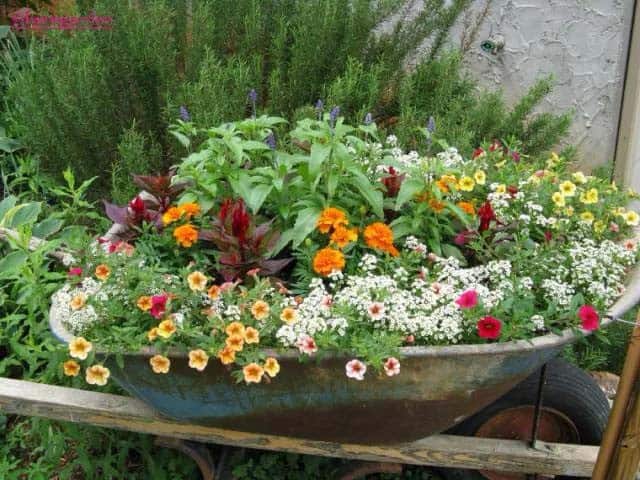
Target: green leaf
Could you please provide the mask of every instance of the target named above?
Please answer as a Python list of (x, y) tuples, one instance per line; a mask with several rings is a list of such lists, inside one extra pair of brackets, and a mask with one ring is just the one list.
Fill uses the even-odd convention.
[(190, 146), (191, 142), (190, 138), (183, 134), (183, 133), (173, 130), (169, 131), (185, 148), (189, 148)]
[(7, 212), (15, 206), (17, 202), (17, 197), (12, 195), (7, 197), (0, 202), (0, 224), (4, 224), (3, 220)]
[(365, 175), (355, 169), (350, 171), (352, 173), (351, 182), (370, 205), (374, 213), (380, 218), (384, 218), (383, 203), (384, 199), (381, 191), (376, 189), (369, 181)]
[(22, 148), (21, 143), (14, 139), (10, 138), (0, 135), (0, 151), (4, 151), (6, 153), (12, 153)]
[(397, 197), (396, 202), (395, 209), (398, 210), (408, 201), (415, 197), (419, 192), (423, 190), (424, 186), (424, 182), (422, 180), (414, 179), (409, 178), (404, 180), (401, 184)]
[(32, 232), (34, 236), (43, 239), (59, 231), (62, 227), (64, 222), (62, 220), (54, 218), (48, 218), (35, 225)]
[(10, 33), (11, 27), (7, 25), (0, 25), (0, 40), (4, 39), (4, 38), (8, 37), (9, 33)]
[(466, 260), (464, 256), (460, 250), (456, 247), (452, 245), (448, 244), (442, 244), (441, 247), (443, 256), (447, 258), (449, 257), (453, 257), (457, 259), (464, 265), (466, 265)]
[(32, 203), (21, 204), (14, 207), (5, 215), (4, 222), (9, 228), (15, 228), (24, 225), (30, 224), (36, 221), (37, 218), (41, 211), (41, 202), (30, 202)]
[(303, 209), (299, 212), (293, 229), (292, 238), (292, 245), (294, 248), (301, 244), (305, 239), (314, 229), (321, 211), (320, 208), (312, 207)]
[(411, 233), (412, 233), (416, 230), (413, 227), (411, 219), (406, 217), (399, 217), (390, 224), (393, 231), (394, 239), (400, 239)]
[(253, 187), (250, 191), (248, 196), (245, 200), (252, 211), (253, 215), (257, 214), (266, 199), (270, 193), (273, 189), (273, 185), (260, 184)]
[(318, 175), (321, 169), (322, 164), (327, 160), (331, 152), (331, 147), (332, 146), (318, 143), (314, 143), (311, 148), (311, 153), (309, 163), (309, 172), (312, 179), (315, 179)]
[(19, 251), (14, 251), (5, 256), (0, 262), (0, 276), (8, 276), (18, 272), (21, 268), (26, 262), (28, 258), (27, 252)]

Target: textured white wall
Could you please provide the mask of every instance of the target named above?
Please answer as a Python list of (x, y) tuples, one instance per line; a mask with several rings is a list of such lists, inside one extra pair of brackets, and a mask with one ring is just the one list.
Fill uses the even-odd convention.
[[(578, 146), (582, 163), (588, 168), (605, 163), (613, 158), (634, 0), (491, 0), (488, 13), (465, 55), (467, 67), (483, 86), (491, 89), (502, 88), (507, 99), (511, 102), (520, 97), (539, 76), (554, 74), (557, 86), (541, 107), (542, 111), (556, 112), (574, 109), (574, 121), (567, 141)], [(498, 54), (485, 53), (480, 47), (481, 41), (500, 34), (504, 39), (504, 49)], [(465, 26), (464, 16), (459, 19), (452, 32), (450, 41), (453, 46), (460, 46)], [(487, 0), (475, 0), (470, 12), (471, 18), (487, 6)], [(423, 5), (420, 0), (409, 1), (413, 11)]]

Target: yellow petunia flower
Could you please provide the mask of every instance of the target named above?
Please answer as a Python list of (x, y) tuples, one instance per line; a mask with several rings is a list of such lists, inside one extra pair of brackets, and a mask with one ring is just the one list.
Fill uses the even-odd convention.
[(276, 358), (270, 357), (265, 360), (264, 367), (263, 367), (265, 372), (272, 378), (276, 376), (279, 372), (280, 371), (280, 367), (279, 363)]
[(234, 362), (235, 360), (235, 351), (228, 347), (224, 348), (218, 352), (217, 356), (223, 365), (228, 365)]
[(297, 314), (296, 310), (290, 307), (287, 307), (283, 309), (281, 313), (280, 318), (283, 322), (289, 325), (290, 325), (294, 324), (297, 320)]
[(569, 217), (573, 216), (575, 212), (573, 207), (571, 205), (564, 210), (564, 214)]
[(211, 299), (213, 300), (217, 299), (220, 295), (221, 291), (220, 287), (216, 285), (212, 285), (208, 290), (207, 292), (207, 296)]
[(634, 211), (630, 210), (624, 214), (624, 219), (627, 224), (628, 225), (632, 226), (636, 226), (639, 224), (640, 218), (640, 216)]
[(152, 300), (150, 296), (142, 296), (140, 297), (139, 297), (136, 303), (138, 308), (143, 311), (145, 311), (145, 312), (150, 310), (152, 306)]
[(87, 297), (85, 293), (80, 293), (76, 295), (75, 295), (71, 301), (70, 306), (72, 310), (79, 310), (83, 308), (86, 304)]
[(189, 367), (190, 367), (199, 371), (203, 371), (206, 367), (208, 363), (209, 357), (205, 351), (201, 349), (197, 349), (189, 352)]
[(92, 349), (92, 343), (88, 341), (82, 337), (76, 337), (70, 342), (68, 346), (71, 357), (76, 358), (80, 360), (85, 360)]
[(479, 170), (474, 173), (474, 178), (476, 183), (480, 185), (484, 185), (486, 182), (486, 175), (484, 171), (483, 170)]
[(63, 363), (63, 367), (64, 375), (68, 376), (77, 377), (80, 372), (80, 365), (74, 360), (67, 360), (67, 361)]
[(244, 337), (245, 330), (245, 326), (240, 322), (235, 321), (235, 322), (230, 323), (225, 329), (225, 333), (229, 336), (238, 335), (242, 337)]
[(187, 278), (188, 283), (189, 287), (192, 291), (204, 291), (208, 280), (206, 276), (198, 271), (196, 271), (189, 274)]
[(171, 363), (170, 359), (164, 356), (160, 355), (155, 355), (148, 360), (154, 373), (161, 374), (167, 374), (169, 371)]
[(571, 197), (575, 195), (576, 189), (576, 185), (572, 182), (568, 180), (563, 182), (559, 185), (560, 192), (566, 197)]
[(98, 280), (105, 281), (110, 275), (111, 271), (108, 265), (104, 264), (101, 264), (96, 267), (95, 271), (95, 275)]
[(175, 333), (177, 329), (175, 323), (170, 319), (165, 319), (158, 325), (158, 329), (157, 334), (161, 337), (165, 339), (171, 337)]
[(106, 385), (107, 381), (110, 376), (110, 372), (109, 369), (101, 365), (93, 365), (87, 369), (85, 375), (85, 379), (87, 383), (95, 385), (102, 386)]
[(239, 335), (232, 335), (228, 337), (225, 342), (226, 347), (236, 352), (239, 352), (243, 350), (244, 342), (244, 337)]
[(252, 327), (248, 327), (245, 329), (244, 340), (247, 344), (250, 344), (259, 343), (260, 338), (259, 331)]
[(159, 334), (159, 329), (156, 327), (154, 327), (150, 329), (147, 334), (147, 340), (151, 342), (156, 340)]
[(256, 363), (250, 363), (243, 368), (244, 379), (246, 383), (260, 383), (262, 378), (264, 374), (264, 370), (261, 366)]
[(460, 190), (469, 192), (473, 190), (475, 186), (475, 182), (471, 177), (465, 176), (463, 177), (462, 177), (458, 183), (458, 186)]
[(265, 301), (259, 300), (252, 305), (251, 310), (252, 314), (256, 320), (263, 320), (269, 315), (270, 309), (269, 305)]
[(506, 192), (506, 185), (504, 184), (500, 184), (496, 186), (495, 191), (496, 193), (501, 194), (505, 194)]
[(563, 207), (566, 205), (564, 196), (561, 192), (557, 191), (559, 192), (554, 192), (552, 195), (552, 200), (557, 207)]
[(602, 233), (606, 228), (606, 226), (604, 222), (600, 220), (598, 220), (593, 223), (593, 228), (596, 233)]
[(584, 174), (583, 172), (579, 171), (572, 174), (572, 177), (576, 183), (581, 184), (583, 184), (587, 182), (587, 178)]
[(594, 216), (592, 212), (586, 211), (581, 214), (580, 215), (581, 220), (586, 223), (590, 224), (593, 223), (594, 219)]
[(598, 193), (597, 189), (593, 188), (583, 193), (580, 196), (580, 201), (585, 204), (593, 204), (598, 202)]

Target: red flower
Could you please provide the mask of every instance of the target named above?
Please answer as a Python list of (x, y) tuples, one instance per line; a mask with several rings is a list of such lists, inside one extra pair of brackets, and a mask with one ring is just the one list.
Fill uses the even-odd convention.
[(83, 269), (80, 267), (72, 267), (74, 268), (70, 268), (68, 272), (68, 276), (81, 276), (83, 272)]
[(553, 238), (553, 236), (552, 232), (547, 230), (547, 231), (544, 232), (545, 241), (548, 243), (549, 241), (550, 243)]
[(393, 166), (389, 166), (387, 170), (388, 175), (382, 178), (381, 181), (384, 185), (386, 189), (386, 197), (396, 197), (400, 189), (401, 185), (405, 178), (405, 174), (399, 174), (397, 170)]
[(455, 302), (461, 309), (472, 308), (476, 306), (478, 302), (478, 295), (476, 291), (471, 289), (462, 293), (455, 301)]
[(152, 296), (151, 301), (152, 305), (150, 311), (152, 316), (157, 319), (161, 318), (164, 314), (166, 310), (166, 304), (168, 297), (164, 294), (162, 295), (158, 295)]
[(520, 162), (521, 156), (520, 158), (520, 153), (516, 151), (511, 151), (511, 156), (515, 163), (516, 161), (516, 163)]
[(507, 191), (513, 198), (518, 192), (518, 191), (517, 187), (511, 185), (507, 187)]
[(501, 321), (491, 316), (485, 316), (477, 322), (478, 335), (484, 339), (496, 339), (500, 336), (502, 324)]
[(483, 148), (479, 147), (475, 149), (473, 153), (472, 158), (473, 159), (477, 158), (485, 154), (485, 152)]
[(578, 311), (578, 315), (581, 320), (582, 328), (588, 331), (592, 331), (598, 329), (599, 325), (599, 321), (600, 317), (594, 307), (590, 305), (582, 305)]
[(242, 200), (238, 200), (234, 206), (232, 217), (232, 231), (233, 235), (239, 239), (240, 243), (244, 243), (246, 236), (247, 231), (249, 227), (250, 221), (250, 217), (248, 213)]
[(469, 242), (472, 237), (473, 239), (474, 233), (474, 232), (470, 230), (464, 230), (457, 234), (454, 238), (454, 243), (459, 246), (463, 246)]
[(129, 204), (129, 208), (131, 209), (135, 216), (141, 216), (145, 213), (146, 209), (146, 208), (145, 204), (143, 200), (140, 196), (136, 196)]
[(501, 148), (501, 142), (498, 140), (494, 140), (492, 144), (490, 145), (489, 150), (489, 151), (493, 152)]
[(493, 210), (490, 202), (486, 201), (478, 210), (477, 214), (480, 219), (480, 228), (479, 226), (480, 231), (488, 230), (491, 222), (492, 221), (497, 219)]

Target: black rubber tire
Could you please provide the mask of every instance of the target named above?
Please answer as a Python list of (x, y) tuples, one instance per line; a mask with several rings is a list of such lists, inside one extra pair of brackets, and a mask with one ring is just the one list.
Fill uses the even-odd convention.
[[(581, 445), (599, 445), (607, 422), (610, 408), (608, 400), (594, 379), (584, 371), (559, 358), (548, 362), (542, 405), (559, 411), (572, 420), (578, 430)], [(450, 434), (472, 436), (490, 418), (502, 410), (524, 405), (535, 405), (540, 375), (539, 369), (508, 393), (481, 411), (446, 432)], [(444, 480), (485, 480), (487, 479), (475, 470), (448, 469), (437, 469)], [(560, 476), (557, 480), (575, 478)]]

